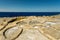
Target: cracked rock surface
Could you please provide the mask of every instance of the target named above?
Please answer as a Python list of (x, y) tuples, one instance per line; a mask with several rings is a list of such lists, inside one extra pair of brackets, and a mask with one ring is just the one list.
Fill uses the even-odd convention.
[(6, 17), (0, 18), (0, 40), (60, 40), (60, 15), (56, 15), (52, 16), (27, 16), (13, 17)]

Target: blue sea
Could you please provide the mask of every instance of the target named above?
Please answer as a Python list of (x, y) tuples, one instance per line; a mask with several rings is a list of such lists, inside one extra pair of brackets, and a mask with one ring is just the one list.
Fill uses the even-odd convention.
[(56, 15), (60, 14), (60, 12), (0, 12), (0, 17), (10, 17), (21, 16), (47, 16)]

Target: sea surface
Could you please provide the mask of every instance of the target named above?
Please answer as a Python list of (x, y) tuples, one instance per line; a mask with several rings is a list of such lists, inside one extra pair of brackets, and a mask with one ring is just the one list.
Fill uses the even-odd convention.
[(11, 17), (22, 16), (47, 16), (56, 15), (60, 14), (60, 12), (0, 12), (0, 17)]

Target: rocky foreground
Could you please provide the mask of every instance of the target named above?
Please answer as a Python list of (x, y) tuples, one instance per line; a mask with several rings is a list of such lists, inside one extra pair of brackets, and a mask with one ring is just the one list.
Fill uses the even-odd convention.
[(56, 15), (52, 16), (27, 16), (13, 17), (6, 17), (0, 18), (0, 40), (60, 40), (60, 15)]

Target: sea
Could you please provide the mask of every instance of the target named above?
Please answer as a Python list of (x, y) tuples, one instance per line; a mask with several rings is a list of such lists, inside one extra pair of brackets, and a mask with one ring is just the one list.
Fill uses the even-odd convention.
[(11, 17), (22, 16), (49, 16), (56, 15), (60, 14), (60, 12), (0, 12), (0, 17)]

